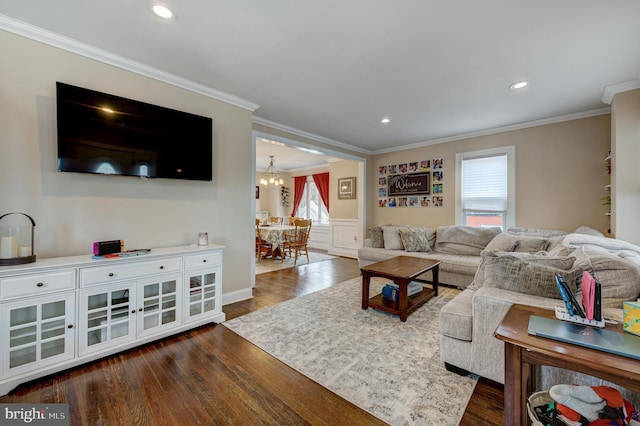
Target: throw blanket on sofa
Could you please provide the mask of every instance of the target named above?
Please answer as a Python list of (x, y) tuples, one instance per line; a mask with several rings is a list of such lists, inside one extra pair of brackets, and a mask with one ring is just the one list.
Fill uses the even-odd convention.
[(436, 247), (438, 252), (465, 255), (474, 255), (479, 256), (490, 241), (497, 235), (501, 233), (501, 228), (497, 227), (493, 227), (485, 228), (481, 227), (459, 226), (442, 226), (437, 228)]
[(603, 249), (611, 253), (625, 251), (630, 251), (640, 255), (640, 247), (628, 242), (622, 240), (611, 238), (604, 238), (591, 235), (573, 233), (575, 234), (569, 234), (563, 238), (562, 244), (569, 247), (574, 248), (589, 246)]

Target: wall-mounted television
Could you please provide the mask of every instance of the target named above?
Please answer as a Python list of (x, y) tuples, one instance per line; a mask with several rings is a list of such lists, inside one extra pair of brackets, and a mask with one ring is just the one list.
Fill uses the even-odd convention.
[(212, 119), (151, 104), (57, 82), (58, 171), (133, 176), (148, 178), (162, 178), (212, 181)]

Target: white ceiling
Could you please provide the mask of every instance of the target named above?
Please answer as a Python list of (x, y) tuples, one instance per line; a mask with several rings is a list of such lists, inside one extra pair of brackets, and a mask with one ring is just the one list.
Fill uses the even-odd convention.
[[(373, 152), (473, 133), (495, 128), (571, 114), (589, 113), (603, 108), (602, 93), (607, 86), (638, 79), (640, 75), (640, 0), (396, 0), (347, 0), (303, 1), (283, 0), (191, 1), (163, 0), (177, 12), (177, 19), (165, 23), (151, 13), (148, 0), (111, 0), (107, 2), (80, 0), (0, 0), (0, 14), (121, 56), (199, 84), (260, 105), (253, 116), (369, 152)], [(518, 93), (508, 90), (510, 82), (527, 78), (531, 86)], [(392, 123), (382, 126), (379, 120), (388, 115)]]

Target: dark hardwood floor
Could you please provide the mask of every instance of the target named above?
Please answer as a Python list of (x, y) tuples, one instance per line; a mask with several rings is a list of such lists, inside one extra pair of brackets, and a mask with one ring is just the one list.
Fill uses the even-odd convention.
[[(70, 403), (70, 424), (75, 425), (283, 425), (376, 425), (384, 423), (300, 374), (220, 325), (209, 325), (112, 356), (20, 386), (0, 399), (0, 403)], [(228, 319), (324, 288), (360, 275), (356, 260), (344, 258), (330, 260), (258, 275), (253, 299), (222, 307)], [(481, 379), (472, 397), (461, 423), (465, 425), (503, 425), (503, 386)]]

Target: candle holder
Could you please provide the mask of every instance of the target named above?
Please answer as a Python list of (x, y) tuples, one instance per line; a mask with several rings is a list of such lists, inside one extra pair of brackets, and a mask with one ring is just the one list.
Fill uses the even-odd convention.
[[(12, 212), (0, 216), (0, 266), (4, 266), (31, 263), (36, 261), (36, 256), (34, 253), (34, 234), (35, 222), (28, 214)], [(24, 217), (17, 219), (16, 216), (8, 217), (12, 215), (20, 215)], [(29, 223), (24, 219), (28, 219)]]

